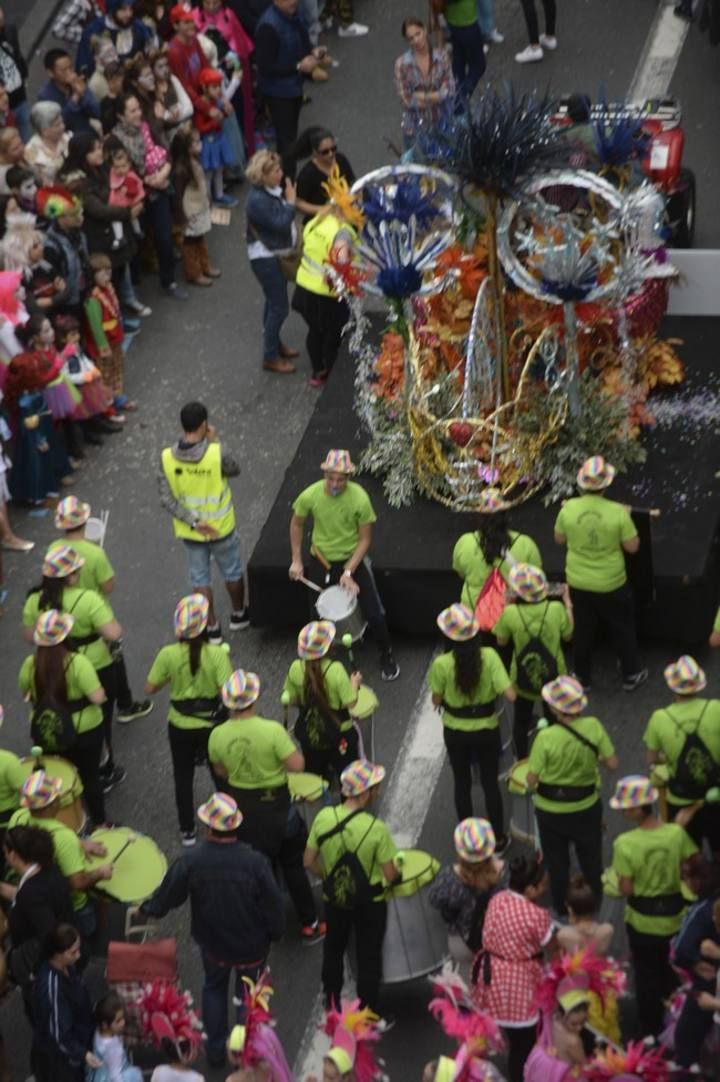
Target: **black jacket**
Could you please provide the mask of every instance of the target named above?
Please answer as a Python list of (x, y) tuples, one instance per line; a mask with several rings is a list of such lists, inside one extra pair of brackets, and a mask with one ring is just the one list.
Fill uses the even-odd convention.
[(60, 923), (74, 924), (73, 910), (66, 880), (54, 864), (41, 870), (26, 880), (17, 894), (15, 900), (8, 913), (8, 921), (12, 947), (15, 948), (30, 939), (42, 939)]
[[(103, 253), (109, 257), (113, 267), (121, 266), (131, 260), (135, 254), (137, 247), (131, 227), (131, 217), (130, 208), (109, 205), (109, 169), (106, 164), (96, 169), (81, 173), (71, 173), (72, 189), (82, 199), (84, 215), (83, 229), (86, 239), (89, 253)], [(117, 248), (113, 247), (114, 236), (112, 226), (113, 221), (123, 222), (123, 241)]]
[(91, 1048), (94, 1029), (94, 1018), (90, 996), (76, 967), (71, 967), (68, 977), (45, 962), (38, 969), (33, 988), (34, 1046), (46, 1073), (39, 1072), (40, 1076), (52, 1078), (63, 1077), (57, 1070), (57, 1063), (77, 1068), (82, 1065), (87, 1051)]
[(19, 42), (17, 28), (11, 24), (6, 24), (4, 28), (0, 29), (0, 80), (4, 82), (8, 90), (10, 110), (15, 108), (26, 100), (26, 82), (28, 74), (27, 64), (22, 54)]

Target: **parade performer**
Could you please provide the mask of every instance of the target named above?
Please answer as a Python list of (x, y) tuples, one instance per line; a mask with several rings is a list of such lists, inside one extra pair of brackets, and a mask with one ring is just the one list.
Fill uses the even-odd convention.
[(193, 789), (195, 766), (208, 761), (208, 739), (221, 709), (221, 690), (232, 671), (227, 650), (221, 646), (209, 644), (207, 631), (209, 603), (205, 595), (197, 593), (183, 597), (174, 610), (174, 629), (177, 642), (164, 647), (158, 652), (147, 677), (145, 692), (152, 695), (170, 682), (170, 702), (168, 712), (168, 733), (173, 769), (176, 805), (182, 845), (192, 847), (196, 842)]
[(377, 518), (368, 495), (360, 485), (349, 479), (356, 469), (347, 449), (331, 449), (320, 467), (324, 477), (304, 489), (295, 500), (290, 525), (290, 540), (292, 560), (289, 570), (289, 577), (298, 582), (304, 575), (302, 548), (305, 522), (309, 515), (313, 517), (310, 578), (326, 586), (339, 582), (351, 595), (357, 596), (359, 605), (369, 625), (379, 649), (382, 679), (391, 681), (399, 677), (400, 669), (394, 657), (382, 603), (368, 557), (372, 539), (372, 527)]
[(539, 731), (533, 743), (529, 759), (528, 788), (536, 790), (533, 799), (543, 853), (550, 879), (553, 904), (558, 915), (565, 915), (569, 872), (569, 846), (573, 845), (582, 871), (599, 901), (602, 896), (602, 804), (600, 798), (600, 777), (598, 763), (613, 771), (619, 764), (612, 742), (604, 727), (596, 717), (584, 715), (588, 702), (580, 683), (571, 676), (559, 676), (542, 688), (542, 697), (552, 713), (552, 723)]
[(475, 762), (479, 768), (488, 817), (497, 838), (497, 851), (502, 852), (508, 843), (504, 828), (502, 799), (498, 782), (501, 745), (496, 700), (500, 695), (512, 703), (516, 697), (509, 676), (498, 654), (493, 648), (480, 645), (477, 623), (471, 610), (462, 604), (454, 604), (437, 615), (437, 624), (451, 649), (433, 659), (429, 675), (429, 682), (434, 706), (442, 712), (445, 745), (454, 779), (454, 796), (457, 819), (462, 820), (472, 816), (472, 767)]
[(665, 1056), (664, 1048), (653, 1047), (644, 1041), (629, 1042), (626, 1049), (610, 1046), (597, 1052), (592, 1060), (585, 1064), (583, 1078), (588, 1082), (669, 1082), (672, 1077), (678, 1076), (671, 1063)]
[(626, 899), (625, 922), (634, 972), (639, 1021), (643, 1034), (655, 1036), (662, 1030), (665, 999), (678, 984), (670, 965), (670, 945), (673, 935), (679, 930), (686, 904), (682, 891), (682, 863), (697, 852), (697, 846), (681, 826), (675, 823), (663, 823), (653, 807), (659, 795), (646, 776), (630, 775), (619, 780), (609, 804), (633, 824), (633, 829), (619, 835), (613, 843), (612, 869), (618, 875), (620, 890)]
[[(337, 1007), (331, 1007), (327, 1010), (323, 1029), (330, 1036), (331, 1046), (323, 1060), (323, 1082), (379, 1082), (386, 1077), (375, 1053), (375, 1045), (379, 1041), (383, 1028), (383, 1023), (375, 1013), (368, 1008), (362, 1006), (360, 1000), (341, 1000)], [(305, 1082), (319, 1082), (314, 1076), (308, 1076)]]
[[(570, 954), (590, 948), (598, 955), (608, 955), (615, 932), (613, 924), (609, 922), (599, 922), (595, 919), (598, 906), (598, 901), (591, 887), (581, 874), (571, 876), (566, 900), (569, 922), (558, 929), (557, 934), (558, 943), (562, 950)], [(594, 1030), (617, 1044), (621, 1042), (616, 996), (609, 990), (600, 1003), (595, 997), (591, 997), (589, 1012), (589, 1021)]]
[(256, 982), (245, 977), (244, 1004), (245, 1017), (244, 1024), (233, 1027), (228, 1040), (228, 1058), (231, 1065), (239, 1069), (229, 1075), (227, 1082), (293, 1082), (292, 1073), (274, 1028), (275, 1024), (268, 1004), (274, 991), (270, 981), (270, 972), (266, 968)]
[(156, 1082), (174, 1082), (180, 1077), (186, 1082), (203, 1082), (203, 1076), (189, 1068), (197, 1058), (204, 1042), (203, 1026), (197, 1013), (192, 1007), (192, 998), (189, 992), (181, 992), (173, 983), (157, 979), (145, 984), (135, 1006), (140, 1020), (143, 1038), (151, 1043), (162, 1055), (167, 1065), (154, 1068), (152, 1079)]
[(502, 1076), (487, 1057), (502, 1051), (504, 1043), (500, 1030), (492, 1018), (481, 1011), (473, 1001), (465, 981), (447, 964), (441, 973), (430, 978), (435, 994), (428, 1007), (434, 1018), (439, 1021), (446, 1035), (458, 1043), (459, 1048), (455, 1057), (442, 1056), (427, 1065), (423, 1074), (423, 1082), (503, 1082)]
[(357, 990), (362, 1005), (377, 1010), (382, 972), (382, 950), (387, 918), (387, 907), (384, 897), (385, 885), (400, 881), (401, 873), (396, 866), (397, 849), (386, 825), (369, 810), (377, 800), (386, 769), (365, 760), (358, 760), (345, 769), (340, 777), (343, 802), (340, 806), (322, 808), (313, 822), (305, 855), (305, 865), (308, 870), (322, 877), (327, 933), (323, 946), (322, 984), (328, 1006), (339, 1004), (342, 990), (344, 957), (352, 931), (354, 931), (357, 959)]
[[(0, 747), (0, 875), (4, 866), (4, 860), (2, 845), (10, 818), (20, 805), (20, 791), (26, 776), (18, 756), (11, 751)], [(0, 704), (0, 728), (4, 721), (4, 709)]]

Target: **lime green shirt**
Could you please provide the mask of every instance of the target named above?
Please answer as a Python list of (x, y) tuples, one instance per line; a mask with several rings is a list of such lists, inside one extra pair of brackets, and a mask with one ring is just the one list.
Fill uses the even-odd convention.
[(352, 809), (343, 804), (335, 807), (324, 807), (318, 813), (312, 825), (307, 844), (309, 848), (319, 852), (324, 872), (330, 872), (345, 852), (355, 852), (372, 886), (383, 885), (382, 865), (394, 860), (398, 850), (385, 822), (365, 812), (356, 815), (343, 831), (331, 838), (320, 846), (318, 839), (352, 814)]
[[(586, 786), (594, 785), (596, 791), (584, 799), (569, 802), (552, 800), (536, 794), (533, 798), (535, 806), (541, 810), (563, 814), (582, 811), (593, 806), (597, 802), (600, 785), (598, 758), (591, 749), (569, 733), (563, 723), (554, 723), (538, 732), (533, 742), (529, 758), (529, 772), (538, 776), (539, 781), (549, 785)], [(597, 718), (591, 716), (579, 717), (571, 723), (573, 728), (598, 748), (599, 758), (604, 760), (614, 754), (614, 747), (604, 727)]]
[[(82, 638), (92, 634), (100, 634), (99, 629), (114, 619), (112, 609), (101, 595), (93, 590), (80, 588), (79, 586), (68, 586), (62, 592), (62, 611), (73, 614), (74, 622), (71, 634), (75, 637)], [(87, 657), (97, 671), (112, 664), (112, 658), (105, 640), (100, 636), (97, 640), (87, 645), (78, 647), (77, 652)], [(28, 597), (23, 608), (23, 626), (34, 629), (39, 613), (39, 591), (34, 591)]]
[[(55, 861), (61, 874), (67, 878), (87, 870), (87, 861), (79, 837), (63, 823), (55, 819), (33, 817), (27, 808), (19, 808), (10, 819), (10, 826), (27, 825), (42, 828), (51, 834), (53, 842)], [(88, 896), (85, 891), (70, 890), (73, 909), (78, 910), (88, 904)]]
[(214, 728), (210, 735), (208, 747), (208, 755), (211, 763), (221, 763), (227, 771), (229, 784), (236, 788), (254, 790), (284, 786), (287, 781), (287, 773), (284, 762), (296, 749), (295, 745), (287, 731), (280, 723), (257, 716), (230, 720)]
[(460, 601), (473, 611), (480, 593), (493, 568), (498, 567), (506, 583), (514, 562), (525, 562), (542, 569), (541, 556), (538, 547), (529, 536), (510, 530), (509, 533), (511, 541), (509, 549), (512, 560), (505, 559), (497, 559), (490, 563), (486, 561), (476, 532), (462, 534), (454, 546), (452, 565), (453, 569), (463, 581)]
[[(697, 852), (697, 846), (683, 828), (673, 823), (668, 823), (651, 830), (637, 828), (621, 834), (614, 840), (612, 866), (618, 876), (627, 877), (633, 880), (633, 893), (640, 897), (658, 897), (681, 892), (681, 863)], [(673, 935), (681, 925), (683, 912), (669, 916), (652, 916), (638, 913), (627, 900), (625, 910), (625, 921), (638, 932), (663, 936)]]
[(330, 563), (341, 562), (348, 558), (359, 544), (359, 527), (375, 523), (376, 516), (369, 497), (363, 488), (357, 483), (349, 482), (341, 494), (334, 497), (326, 493), (324, 480), (320, 480), (303, 490), (297, 498), (293, 506), (294, 513), (301, 519), (313, 516), (312, 545)]
[(713, 631), (720, 634), (720, 608), (718, 608), (715, 619), (713, 627)]
[[(157, 687), (163, 686), (169, 680), (171, 700), (182, 700), (198, 698), (211, 699), (218, 697), (225, 682), (232, 674), (232, 667), (228, 653), (222, 646), (203, 643), (199, 666), (195, 674), (191, 674), (189, 647), (188, 643), (173, 643), (162, 648), (158, 653), (147, 676), (147, 682)], [(171, 702), (168, 709), (168, 721), (180, 729), (212, 728), (212, 722), (206, 719), (192, 717), (181, 713), (173, 707)]]
[[(326, 658), (321, 660), (321, 666), (328, 703), (333, 710), (347, 709), (356, 702), (358, 695), (343, 664)], [(304, 705), (304, 693), (305, 661), (298, 659), (292, 662), (285, 681), (283, 692), (289, 693), (291, 705)], [(352, 719), (340, 723), (341, 730), (346, 731), (352, 727)]]
[(102, 594), (101, 586), (114, 578), (114, 570), (103, 548), (94, 542), (82, 538), (69, 541), (59, 539), (51, 543), (47, 550), (48, 554), (69, 543), (86, 561), (79, 572), (77, 585), (84, 589), (90, 589)]
[[(68, 701), (90, 696), (102, 688), (96, 670), (87, 658), (78, 653), (70, 653), (67, 658), (65, 671), (66, 681), (66, 690)], [(73, 726), (78, 733), (90, 732), (102, 724), (102, 707), (93, 702), (79, 711), (72, 711)], [(24, 661), (21, 667), (18, 679), (19, 688), (24, 695), (29, 695), (32, 701), (36, 703), (35, 674), (35, 656), (30, 654)]]
[[(720, 763), (720, 701), (694, 697), (687, 700), (675, 702), (668, 707), (653, 711), (642, 739), (648, 749), (661, 754), (668, 764), (670, 777), (674, 776), (678, 760), (688, 734), (696, 732), (716, 762)], [(678, 798), (668, 789), (667, 795), (668, 801), (676, 805), (687, 805), (694, 802), (690, 799)]]
[(504, 642), (513, 641), (513, 656), (511, 664), (510, 677), (520, 697), (536, 700), (540, 697), (517, 689), (517, 656), (531, 639), (540, 635), (541, 640), (556, 660), (559, 675), (567, 671), (562, 644), (563, 640), (569, 639), (571, 631), (571, 623), (564, 604), (558, 601), (544, 601), (534, 604), (508, 604), (493, 630), (493, 634)]
[(569, 585), (581, 590), (604, 593), (616, 590), (623, 586), (627, 579), (625, 559), (622, 543), (636, 537), (637, 531), (629, 513), (622, 505), (597, 494), (585, 494), (567, 501), (558, 514), (554, 529), (565, 536), (567, 545), (566, 566), (566, 578)]
[(10, 811), (17, 809), (19, 805), (19, 793), (27, 775), (18, 757), (10, 751), (5, 749), (0, 749), (0, 821), (4, 821)]
[(445, 726), (451, 729), (468, 732), (497, 728), (498, 720), (496, 712), (484, 717), (470, 719), (457, 717), (452, 714), (452, 707), (464, 707), (479, 704), (492, 703), (511, 686), (510, 678), (497, 651), (490, 647), (479, 647), (481, 658), (479, 683), (471, 695), (466, 695), (458, 687), (456, 681), (454, 656), (451, 651), (438, 656), (432, 662), (429, 677), (429, 685), (433, 694), (440, 696), (450, 709), (443, 709), (442, 721)]
[(464, 27), (472, 26), (477, 20), (477, 9), (476, 0), (447, 0), (447, 6), (445, 12), (445, 16), (449, 26)]

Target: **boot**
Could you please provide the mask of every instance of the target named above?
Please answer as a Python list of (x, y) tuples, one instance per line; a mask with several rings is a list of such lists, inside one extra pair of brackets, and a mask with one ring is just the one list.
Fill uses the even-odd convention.
[(198, 242), (194, 240), (190, 241), (186, 239), (183, 244), (181, 250), (181, 255), (183, 270), (188, 283), (198, 283), (206, 277), (203, 272), (201, 247), (203, 242)]

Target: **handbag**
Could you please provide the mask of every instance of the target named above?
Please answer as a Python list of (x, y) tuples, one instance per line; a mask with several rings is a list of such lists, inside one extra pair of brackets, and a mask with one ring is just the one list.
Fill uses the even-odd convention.
[(286, 280), (294, 283), (302, 260), (303, 252), (303, 235), (302, 230), (297, 229), (297, 235), (294, 247), (288, 251), (277, 255), (278, 262), (282, 273)]

